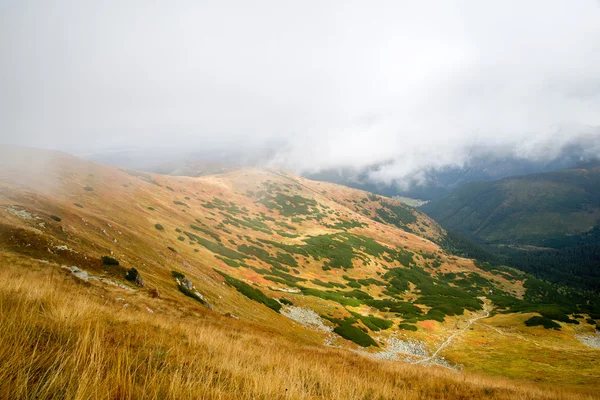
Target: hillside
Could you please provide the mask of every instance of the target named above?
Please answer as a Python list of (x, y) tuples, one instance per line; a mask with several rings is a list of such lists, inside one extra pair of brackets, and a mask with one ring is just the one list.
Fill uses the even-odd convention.
[(490, 244), (524, 245), (542, 246), (558, 236), (571, 236), (590, 231), (600, 219), (600, 167), (595, 168), (567, 170), (506, 178), (498, 181), (469, 183), (456, 190), (443, 199), (430, 202), (422, 207), (424, 211), (448, 228), (470, 234)]
[[(456, 190), (446, 197), (426, 204), (421, 209), (449, 230), (460, 232), (494, 249), (515, 265), (532, 272), (541, 272), (546, 279), (556, 276), (557, 281), (585, 284), (594, 288), (600, 288), (600, 271), (597, 267), (600, 261), (600, 183), (600, 167), (580, 168), (507, 178), (498, 181), (469, 183)], [(582, 278), (576, 280), (568, 275)]]
[[(2, 267), (0, 290), (1, 335), (7, 339), (0, 348), (0, 392), (20, 394), (16, 397), (88, 397), (95, 388), (114, 397), (137, 397), (160, 398), (228, 398), (251, 392), (250, 397), (296, 398), (582, 398), (598, 389), (599, 367), (595, 361), (600, 350), (585, 345), (578, 337), (593, 337), (600, 310), (593, 301), (572, 290), (561, 289), (517, 271), (453, 256), (435, 244), (445, 238), (445, 231), (426, 215), (395, 200), (333, 184), (311, 181), (280, 171), (249, 168), (199, 178), (166, 176), (104, 166), (64, 154), (25, 148), (3, 147), (0, 162), (0, 256)], [(517, 384), (504, 377), (529, 381)]]

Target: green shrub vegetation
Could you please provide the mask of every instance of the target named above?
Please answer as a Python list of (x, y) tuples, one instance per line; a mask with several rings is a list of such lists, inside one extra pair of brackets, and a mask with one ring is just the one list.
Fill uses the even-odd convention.
[(351, 313), (373, 332), (377, 332), (381, 330), (387, 330), (393, 326), (393, 322), (388, 320), (382, 319), (371, 315), (367, 316), (359, 315), (361, 314)]
[(298, 264), (294, 257), (287, 253), (277, 252), (276, 259), (283, 264), (293, 267), (297, 267), (299, 265)]
[(160, 224), (156, 223), (158, 224), (155, 224), (155, 228), (158, 230), (163, 231), (164, 229), (164, 227)]
[(377, 344), (369, 335), (358, 328), (345, 322), (343, 322), (332, 330), (342, 337), (355, 343), (363, 347), (367, 347), (372, 346), (379, 347)]
[(102, 256), (101, 258), (103, 265), (116, 266), (120, 265), (119, 264), (119, 261), (109, 256)]
[(235, 218), (227, 214), (221, 213), (227, 218), (223, 220), (223, 224), (228, 224), (240, 228), (248, 228), (260, 232), (268, 234), (272, 234), (270, 227), (266, 224), (262, 222), (257, 219), (253, 219), (246, 217), (242, 217), (242, 219)]
[(318, 203), (314, 200), (305, 198), (298, 195), (291, 196), (281, 193), (277, 193), (275, 197), (263, 192), (262, 197), (258, 202), (264, 205), (271, 210), (277, 210), (282, 215), (288, 217), (299, 215), (306, 215), (311, 214), (314, 209), (308, 207), (316, 207)]
[(226, 263), (226, 265), (235, 268), (241, 267), (240, 266), (239, 262), (224, 257), (218, 256), (216, 256), (216, 258)]
[(270, 308), (279, 313), (281, 305), (278, 301), (268, 297), (261, 291), (247, 284), (220, 271), (215, 269), (215, 271), (224, 277), (226, 282), (231, 286), (234, 287), (241, 293), (245, 296), (255, 301), (263, 304)]
[(219, 235), (214, 232), (211, 231), (211, 230), (192, 224), (190, 224), (190, 227), (195, 230), (198, 231), (202, 232), (207, 235), (211, 237), (218, 242), (221, 242), (221, 239)]
[(51, 215), (50, 218), (58, 222), (61, 222), (61, 218), (55, 215)]
[(241, 260), (245, 258), (245, 255), (239, 253), (220, 244), (215, 243), (188, 232), (184, 232), (191, 240), (195, 240), (199, 244), (203, 246), (214, 253), (231, 259), (237, 260)]
[(546, 329), (551, 329), (560, 330), (561, 326), (552, 320), (548, 318), (541, 316), (534, 316), (525, 321), (525, 325), (528, 326), (542, 326)]
[(410, 324), (404, 323), (400, 323), (397, 327), (401, 330), (413, 331), (417, 331), (419, 329), (415, 326)]
[(129, 281), (135, 282), (137, 278), (139, 275), (139, 273), (136, 268), (133, 267), (126, 271), (125, 279)]
[(356, 220), (338, 220), (340, 221), (333, 223), (335, 224), (322, 224), (326, 227), (332, 229), (345, 230), (353, 228), (357, 228), (366, 227), (368, 226), (368, 224), (360, 222)]
[(407, 225), (414, 223), (418, 220), (413, 213), (412, 208), (403, 204), (394, 204), (379, 198), (379, 203), (382, 207), (375, 210), (376, 215), (383, 221), (389, 224), (394, 225), (402, 229), (407, 230)]
[(328, 288), (332, 288), (334, 287), (331, 283), (325, 282), (322, 281), (318, 279), (315, 279), (310, 282), (315, 283), (313, 284), (317, 285)]

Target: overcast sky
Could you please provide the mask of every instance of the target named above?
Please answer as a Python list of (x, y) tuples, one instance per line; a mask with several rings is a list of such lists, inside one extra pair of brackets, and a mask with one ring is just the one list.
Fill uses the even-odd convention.
[(410, 176), (427, 167), (464, 164), (474, 148), (500, 148), (507, 153), (530, 158), (549, 158), (572, 140), (587, 142), (589, 154), (600, 154), (600, 3), (596, 0), (530, 1), (277, 1), (52, 1), (0, 0), (0, 142), (64, 149), (74, 152), (95, 151), (117, 146), (165, 146), (189, 150), (221, 147), (254, 151), (268, 146), (279, 149), (272, 162), (300, 171), (388, 162), (375, 177), (383, 181)]

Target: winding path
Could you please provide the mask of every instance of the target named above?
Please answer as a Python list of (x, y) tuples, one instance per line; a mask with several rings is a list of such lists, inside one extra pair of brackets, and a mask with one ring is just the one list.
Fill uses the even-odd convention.
[(470, 319), (467, 325), (461, 330), (453, 334), (446, 339), (436, 350), (430, 357), (424, 358), (414, 363), (416, 364), (426, 364), (430, 363), (435, 360), (440, 351), (447, 347), (454, 338), (462, 334), (475, 322), (481, 319), (489, 317), (490, 314), (486, 303), (483, 307), (484, 314), (480, 316)]

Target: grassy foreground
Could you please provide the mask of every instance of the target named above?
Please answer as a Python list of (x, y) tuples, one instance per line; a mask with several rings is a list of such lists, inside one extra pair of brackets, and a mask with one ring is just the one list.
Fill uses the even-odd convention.
[(178, 313), (174, 304), (171, 312), (153, 312), (126, 307), (103, 296), (102, 289), (77, 282), (56, 266), (44, 265), (19, 257), (3, 257), (0, 267), (0, 396), (10, 398), (143, 399), (309, 399), (314, 398), (337, 399), (586, 399), (592, 397), (581, 391), (570, 391), (533, 384), (372, 359), (346, 351), (290, 339), (263, 327), (239, 320), (203, 313), (194, 315)]

